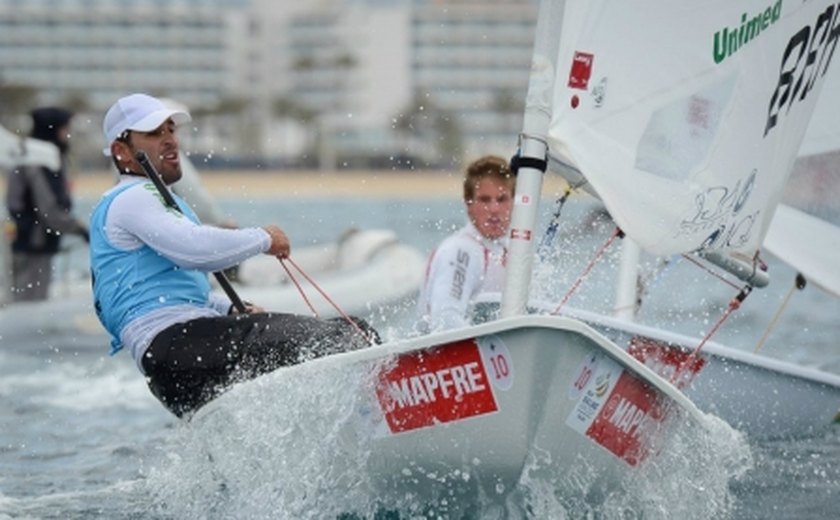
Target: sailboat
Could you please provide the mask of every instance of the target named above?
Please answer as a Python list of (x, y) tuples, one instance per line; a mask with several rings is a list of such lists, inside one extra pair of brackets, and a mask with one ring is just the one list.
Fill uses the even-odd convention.
[[(622, 231), (644, 250), (661, 255), (702, 255), (735, 272), (749, 289), (768, 280), (755, 261), (814, 106), (840, 30), (835, 4), (824, 0), (793, 4), (765, 1), (697, 3), (654, 0), (627, 2), (605, 0), (541, 1), (522, 131), (518, 145), (516, 194), (510, 233), (509, 263), (499, 319), (465, 328), (396, 341), (287, 367), (235, 387), (198, 411), (191, 421), (195, 428), (227, 429), (234, 438), (248, 438), (248, 416), (270, 414), (270, 401), (262, 400), (260, 410), (247, 410), (248, 396), (269, 394), (273, 384), (317, 370), (366, 375), (356, 404), (335, 420), (337, 451), (348, 455), (335, 462), (335, 475), (348, 463), (367, 475), (367, 483), (382, 493), (437, 501), (469, 492), (498, 504), (512, 499), (521, 480), (551, 470), (566, 477), (550, 479), (554, 494), (600, 500), (619, 490), (670, 453), (681, 432), (708, 433), (710, 420), (682, 390), (678, 380), (661, 375), (628, 351), (621, 338), (611, 338), (608, 329), (575, 315), (528, 315), (529, 287), (534, 265), (537, 217), (543, 177), (550, 156), (562, 165), (572, 185), (585, 187), (600, 198)], [(609, 325), (627, 334), (633, 329)]]

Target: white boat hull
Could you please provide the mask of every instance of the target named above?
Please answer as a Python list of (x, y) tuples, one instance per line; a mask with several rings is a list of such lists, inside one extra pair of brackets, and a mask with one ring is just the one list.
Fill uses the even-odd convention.
[[(527, 471), (529, 477), (540, 478), (541, 472), (564, 476), (555, 492), (587, 496), (587, 500), (598, 501), (625, 482), (647, 460), (659, 457), (674, 423), (704, 432), (701, 413), (682, 393), (580, 321), (557, 317), (525, 316), (319, 359), (283, 369), (235, 387), (198, 411), (191, 422), (199, 428), (209, 422), (227, 430), (218, 437), (243, 439), (255, 434), (249, 430), (229, 431), (254, 422), (243, 415), (269, 413), (250, 405), (249, 387), (260, 395), (271, 394), (272, 383), (294, 378), (296, 372), (320, 366), (370, 374), (371, 383), (363, 386), (357, 410), (339, 420), (341, 452), (369, 452), (362, 466), (350, 469), (352, 474), (365, 473), (373, 491), (384, 496), (413, 497), (427, 504), (454, 495), (482, 496), (503, 504)], [(261, 444), (273, 444), (271, 439), (259, 438)], [(346, 474), (347, 469), (333, 469), (336, 474)], [(579, 487), (588, 478), (586, 489)]]

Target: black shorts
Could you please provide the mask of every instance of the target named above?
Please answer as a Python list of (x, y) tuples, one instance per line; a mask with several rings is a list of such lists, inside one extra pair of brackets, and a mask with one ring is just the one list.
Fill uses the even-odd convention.
[[(192, 412), (215, 397), (236, 382), (251, 379), (280, 367), (294, 364), (325, 355), (359, 349), (370, 345), (345, 318), (322, 319), (289, 314), (258, 313), (197, 319), (188, 322), (172, 325), (157, 335), (143, 356), (142, 363), (151, 392), (171, 411), (179, 417)], [(379, 342), (378, 334), (363, 319), (351, 318), (374, 342)]]

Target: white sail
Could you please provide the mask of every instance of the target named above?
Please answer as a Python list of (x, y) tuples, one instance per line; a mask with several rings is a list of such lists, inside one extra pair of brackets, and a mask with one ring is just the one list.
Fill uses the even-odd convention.
[(840, 117), (840, 67), (832, 66), (826, 73), (822, 90), (803, 140), (799, 153), (800, 157), (810, 156), (840, 150), (840, 125), (837, 121)]
[(600, 0), (568, 1), (558, 58), (553, 115), (548, 137), (552, 153), (582, 172), (620, 227), (648, 252), (663, 255), (701, 250), (752, 256), (762, 242), (794, 160), (840, 36), (840, 6), (828, 1), (788, 2), (767, 0), (696, 2), (681, 0), (646, 0), (631, 2)]
[(801, 272), (807, 279), (834, 296), (840, 297), (840, 272), (837, 267), (840, 263), (840, 228), (786, 205), (779, 205), (764, 243), (766, 249), (789, 265)]

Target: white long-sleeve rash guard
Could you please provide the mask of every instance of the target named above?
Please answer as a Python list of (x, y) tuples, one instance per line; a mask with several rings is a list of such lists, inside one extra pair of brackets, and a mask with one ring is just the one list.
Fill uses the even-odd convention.
[(121, 180), (118, 187), (131, 183), (136, 184), (116, 196), (108, 211), (106, 222), (106, 234), (110, 242), (116, 247), (127, 250), (139, 249), (144, 243), (180, 267), (210, 272), (228, 268), (269, 249), (271, 236), (262, 228), (227, 229), (196, 224), (174, 210), (166, 207), (153, 184), (148, 181), (127, 178)]
[(418, 331), (424, 333), (432, 331), (463, 327), (470, 323), (469, 308), (475, 297), (482, 292), (500, 291), (504, 281), (504, 272), (506, 261), (506, 240), (491, 240), (483, 237), (470, 222), (466, 226), (444, 240), (431, 256), (418, 303), (421, 318), (417, 325)]

